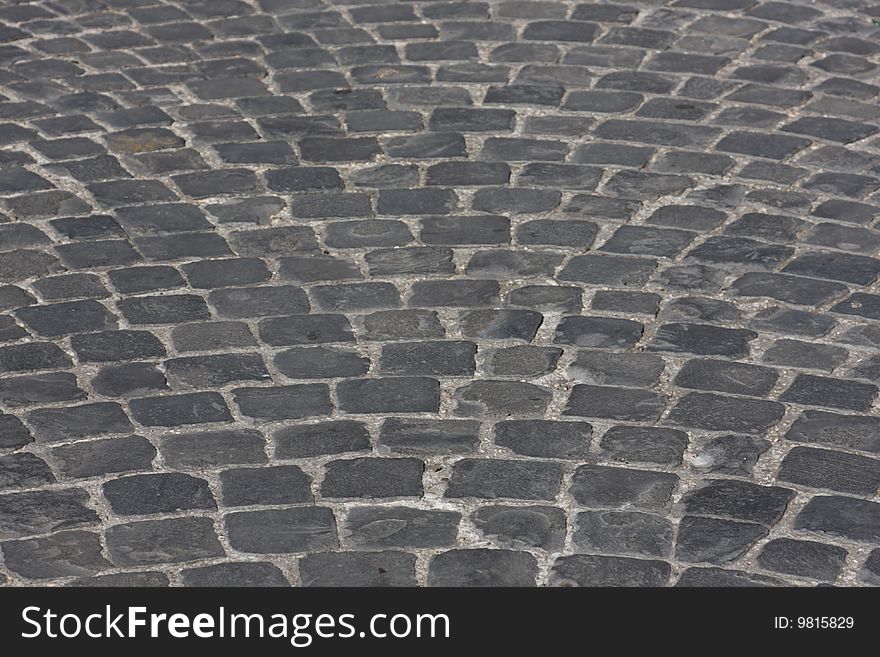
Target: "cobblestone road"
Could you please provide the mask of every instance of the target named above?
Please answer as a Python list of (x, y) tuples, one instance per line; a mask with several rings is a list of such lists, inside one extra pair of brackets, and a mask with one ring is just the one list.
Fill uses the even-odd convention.
[(880, 180), (878, 80), (880, 6), (869, 0), (692, 0), (589, 3), (546, 1), (179, 0), (0, 1), (0, 582), (17, 585), (796, 585), (880, 583), (880, 422), (877, 395), (880, 378)]

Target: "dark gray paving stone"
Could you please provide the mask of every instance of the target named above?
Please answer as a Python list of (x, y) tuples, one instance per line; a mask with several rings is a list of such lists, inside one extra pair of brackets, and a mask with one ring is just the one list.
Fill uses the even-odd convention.
[(658, 383), (665, 366), (661, 357), (655, 354), (640, 352), (616, 352), (593, 350), (579, 350), (575, 359), (569, 366), (568, 372), (573, 380), (594, 385), (613, 385), (649, 388), (654, 386)]
[(741, 358), (749, 353), (748, 343), (757, 337), (757, 333), (751, 330), (716, 327), (710, 325), (679, 323), (660, 325), (648, 347), (649, 350), (691, 353), (701, 355), (714, 355)]
[(114, 525), (106, 529), (106, 542), (109, 558), (115, 564), (121, 566), (132, 566), (193, 561), (205, 558), (223, 556), (225, 552), (216, 537), (213, 520), (199, 517), (160, 520), (153, 520)]
[(505, 586), (526, 587), (536, 587), (537, 563), (534, 557), (527, 552), (504, 550), (480, 549), (458, 549), (434, 555), (429, 563), (428, 586), (465, 587)]
[(222, 396), (215, 392), (205, 392), (134, 399), (128, 403), (134, 420), (145, 426), (154, 426), (171, 427), (181, 425), (226, 422), (233, 419)]
[(180, 473), (136, 475), (107, 481), (102, 487), (103, 493), (116, 515), (148, 515), (198, 509), (216, 509), (216, 504), (206, 480)]
[(591, 441), (592, 427), (588, 422), (570, 422), (535, 420), (510, 420), (498, 422), (495, 426), (494, 440), (496, 445), (507, 448), (520, 455), (543, 458), (562, 458), (579, 459), (587, 457)]
[(14, 539), (53, 532), (57, 530), (91, 526), (99, 523), (98, 514), (91, 508), (89, 495), (84, 489), (70, 488), (61, 490), (45, 491), (19, 492), (0, 495), (0, 538), (5, 539)]
[(814, 406), (821, 406), (859, 411), (867, 411), (873, 403), (878, 391), (877, 385), (842, 379), (836, 379), (807, 374), (798, 374), (789, 388), (779, 396), (781, 401)]
[[(368, 371), (370, 364), (369, 359), (362, 356), (356, 352), (318, 346), (316, 347), (299, 347), (279, 352), (274, 359), (275, 366), (283, 375), (296, 379), (350, 377), (364, 375)], [(267, 373), (262, 378), (270, 378)]]
[(770, 442), (762, 438), (736, 435), (724, 435), (709, 439), (691, 460), (691, 465), (697, 472), (747, 476), (751, 475), (754, 466), (760, 455), (770, 447)]
[(733, 561), (743, 554), (760, 539), (768, 533), (767, 529), (761, 525), (749, 522), (743, 522), (696, 516), (685, 516), (680, 522), (676, 542), (675, 555), (678, 560), (689, 562), (703, 562), (722, 564)]
[(164, 374), (153, 365), (145, 363), (129, 363), (120, 365), (104, 365), (92, 380), (92, 385), (96, 392), (111, 397), (139, 396), (155, 391), (165, 391), (169, 389)]
[(325, 467), (325, 474), (321, 486), (321, 493), (324, 498), (376, 498), (399, 497), (419, 497), (423, 494), (422, 475), (425, 466), (421, 460), (413, 458), (364, 458), (331, 461)]
[(445, 547), (454, 544), (458, 533), (458, 527), (461, 517), (459, 513), (454, 511), (426, 510), (401, 506), (379, 506), (375, 507), (354, 507), (347, 515), (342, 535), (349, 544), (360, 549), (415, 548), (428, 548)]
[(675, 384), (681, 387), (700, 390), (710, 390), (748, 396), (766, 397), (775, 385), (778, 375), (775, 370), (758, 366), (713, 359), (693, 359), (684, 364), (676, 376)]
[(184, 586), (199, 587), (287, 587), (291, 585), (278, 567), (272, 564), (259, 562), (231, 562), (180, 570)]
[(638, 508), (648, 510), (661, 510), (666, 508), (679, 482), (678, 476), (670, 473), (592, 465), (584, 465), (577, 468), (571, 481), (570, 494), (579, 505), (588, 507), (623, 508)]
[(639, 559), (628, 557), (590, 555), (573, 555), (558, 558), (554, 564), (550, 573), (549, 582), (551, 586), (605, 587), (610, 586), (635, 587), (658, 587), (667, 583), (672, 569), (669, 563), (657, 560)]
[[(265, 420), (300, 419), (305, 417), (325, 415), (329, 414), (333, 407), (326, 384), (302, 384), (285, 386), (236, 388), (232, 392), (233, 398), (244, 416)], [(227, 410), (225, 416), (215, 421), (230, 420)], [(223, 408), (219, 413), (223, 415)]]
[(224, 506), (232, 506), (292, 504), (312, 501), (313, 497), (310, 488), (311, 479), (299, 467), (290, 465), (255, 468), (242, 468), (225, 470), (220, 475), (222, 502)]
[(646, 283), (656, 268), (657, 262), (651, 259), (600, 255), (574, 256), (558, 275), (559, 280), (581, 282), (596, 285), (623, 286), (640, 286)]
[(44, 579), (58, 577), (87, 576), (101, 571), (112, 566), (104, 557), (98, 535), (90, 532), (82, 531), (68, 531), (54, 534), (47, 537), (3, 542), (2, 546), (6, 567), (17, 574), (29, 579)]
[(444, 337), (445, 331), (438, 318), (437, 312), (433, 310), (389, 310), (373, 312), (363, 317), (363, 330), (359, 336), (366, 340), (424, 339)]
[(759, 433), (779, 421), (785, 412), (782, 404), (770, 401), (718, 395), (711, 393), (688, 393), (676, 405), (667, 419), (672, 424), (715, 431), (732, 431), (746, 433)]
[(845, 564), (847, 556), (846, 550), (840, 547), (809, 541), (796, 540), (787, 538), (778, 538), (767, 543), (757, 557), (757, 562), (763, 569), (782, 574), (792, 575), (827, 582), (834, 582)]
[(680, 504), (684, 512), (690, 514), (702, 514), (756, 522), (769, 526), (777, 522), (782, 516), (788, 503), (794, 496), (794, 491), (785, 488), (769, 486), (761, 486), (743, 481), (718, 479), (710, 481), (701, 488), (690, 491), (682, 497)]
[(249, 327), (244, 322), (224, 321), (216, 322), (200, 322), (177, 325), (171, 331), (171, 338), (175, 349), (181, 352), (204, 351), (218, 349), (245, 347), (254, 347), (257, 343)]
[(797, 418), (786, 434), (786, 439), (802, 443), (813, 443), (830, 447), (841, 447), (868, 452), (880, 452), (880, 419), (868, 416), (849, 415), (813, 410), (804, 410)]
[(739, 571), (712, 567), (691, 567), (684, 571), (676, 584), (677, 587), (762, 587), (785, 586), (784, 582), (776, 578)]
[(795, 529), (802, 530), (845, 540), (871, 543), (878, 541), (878, 516), (880, 516), (880, 504), (866, 500), (837, 496), (816, 496), (810, 500), (795, 520)]
[(42, 485), (55, 483), (55, 478), (45, 461), (33, 454), (26, 452), (21, 452), (0, 456), (0, 489), (24, 489), (37, 488)]
[(113, 433), (126, 433), (132, 429), (132, 425), (122, 407), (114, 402), (98, 402), (63, 408), (48, 408), (35, 410), (28, 413), (26, 417), (37, 441), (49, 443), (70, 440), (76, 440)]
[(795, 447), (788, 452), (782, 462), (777, 478), (782, 481), (814, 488), (821, 488), (858, 495), (873, 495), (880, 484), (880, 461), (855, 454), (805, 447)]
[(380, 367), (383, 373), (413, 375), (454, 376), (468, 376), (475, 371), (476, 344), (464, 341), (434, 341), (426, 342), (399, 343), (383, 345), (381, 354)]
[(639, 512), (609, 511), (590, 511), (578, 513), (576, 521), (577, 528), (573, 536), (574, 544), (581, 550), (589, 552), (607, 552), (649, 557), (665, 557), (670, 551), (672, 546), (673, 530), (671, 522), (667, 519)]
[(258, 324), (260, 338), (272, 346), (280, 346), (340, 342), (353, 342), (354, 338), (349, 320), (343, 315), (335, 314), (313, 314), (311, 315), (295, 315), (264, 320)]
[(791, 367), (825, 370), (829, 372), (842, 364), (846, 360), (848, 353), (846, 349), (829, 345), (812, 343), (795, 340), (780, 339), (764, 352), (762, 358), (763, 362)]
[(416, 557), (411, 554), (389, 550), (380, 552), (328, 552), (307, 555), (299, 561), (300, 580), (303, 586), (338, 587), (362, 586), (367, 587), (416, 586), (415, 569)]
[(474, 459), (466, 458), (455, 463), (452, 475), (444, 496), (451, 498), (468, 498), (491, 499), (508, 498), (530, 500), (553, 500), (559, 490), (562, 473), (560, 464), (549, 462), (485, 459)]
[(479, 439), (479, 422), (467, 420), (428, 420), (401, 418), (388, 418), (381, 425), (377, 446), (380, 452), (387, 451), (396, 454), (417, 456), (468, 453), (476, 450)]
[(340, 409), (349, 413), (396, 413), (419, 412), (437, 412), (439, 405), (439, 384), (435, 379), (424, 377), (401, 377), (352, 380), (340, 382), (337, 387)]
[(114, 315), (102, 304), (94, 300), (85, 300), (38, 306), (31, 306), (19, 309), (16, 314), (26, 325), (39, 335), (47, 337), (56, 337), (76, 333), (85, 333), (115, 328), (116, 324)]
[(603, 458), (624, 463), (647, 463), (676, 466), (680, 464), (689, 442), (687, 433), (679, 430), (665, 428), (618, 425), (611, 427), (602, 437), (599, 445)]
[(479, 532), (501, 548), (518, 549), (539, 548), (550, 551), (560, 549), (565, 539), (566, 524), (565, 515), (561, 509), (548, 506), (483, 506), (472, 513), (470, 519)]
[(480, 310), (470, 311), (462, 314), (459, 325), (463, 335), (470, 338), (497, 340), (506, 340), (511, 339), (529, 342), (534, 338), (543, 321), (543, 315), (536, 311), (496, 309), (498, 310)]
[(571, 316), (562, 318), (557, 327), (554, 342), (561, 344), (570, 344), (582, 347), (621, 349), (633, 347), (641, 338), (644, 328), (642, 324), (633, 320), (602, 317)]
[(472, 417), (501, 416), (507, 417), (542, 414), (550, 402), (552, 395), (548, 389), (524, 382), (496, 380), (478, 380), (457, 388), (454, 394), (456, 405), (454, 412), (457, 416)]
[(85, 441), (52, 449), (51, 454), (61, 475), (68, 478), (83, 478), (114, 473), (149, 470), (157, 453), (156, 448), (144, 437), (133, 435), (129, 436), (99, 440)]
[(337, 454), (369, 450), (371, 446), (369, 433), (364, 423), (347, 420), (322, 422), (284, 427), (274, 434), (275, 454), (278, 458), (305, 458), (328, 454)]
[(0, 378), (0, 402), (11, 408), (25, 405), (61, 402), (72, 402), (85, 399), (86, 393), (77, 385), (77, 379), (73, 374), (64, 372), (49, 372), (45, 373)]
[(568, 402), (563, 412), (563, 415), (631, 421), (655, 422), (666, 407), (667, 396), (650, 391), (617, 387), (579, 384), (573, 387)]
[(336, 522), (332, 510), (325, 507), (299, 507), (295, 508), (252, 511), (231, 513), (224, 518), (231, 546), (244, 552), (263, 554), (301, 552), (332, 548), (337, 545)]
[(561, 348), (520, 345), (496, 350), (491, 354), (491, 360), (483, 365), (485, 371), (492, 376), (537, 377), (547, 374), (554, 370), (562, 352)]

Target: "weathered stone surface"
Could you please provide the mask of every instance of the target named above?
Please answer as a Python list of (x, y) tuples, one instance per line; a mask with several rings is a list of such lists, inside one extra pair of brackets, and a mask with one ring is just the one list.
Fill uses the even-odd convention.
[(1, 544), (6, 566), (12, 571), (28, 579), (44, 579), (58, 577), (80, 576), (91, 575), (112, 566), (104, 557), (98, 535), (90, 532), (82, 531), (58, 532), (47, 537), (14, 541), (6, 541)]
[(657, 510), (666, 508), (679, 482), (678, 476), (669, 473), (591, 465), (585, 465), (577, 468), (571, 481), (570, 493), (578, 504), (589, 507), (627, 508), (631, 507)]
[(354, 547), (364, 549), (441, 547), (451, 545), (456, 541), (460, 516), (458, 512), (425, 510), (400, 506), (384, 507), (355, 507), (347, 514), (344, 528), (341, 533), (347, 543)]
[(552, 568), (550, 578), (550, 586), (606, 587), (610, 586), (633, 587), (652, 587), (663, 586), (668, 581), (671, 571), (670, 563), (662, 561), (610, 556), (588, 555), (572, 555), (558, 558)]
[(466, 587), (479, 586), (498, 586), (531, 587), (536, 585), (537, 564), (533, 556), (527, 552), (504, 550), (476, 549), (460, 549), (441, 553), (433, 557), (429, 565), (428, 586)]
[(11, 493), (0, 496), (0, 535), (5, 539), (11, 539), (92, 525), (98, 523), (98, 516), (90, 505), (90, 497), (86, 491), (77, 488), (58, 490)]
[(106, 531), (106, 543), (110, 559), (115, 565), (128, 566), (193, 561), (205, 558), (223, 556), (224, 550), (217, 539), (213, 521), (208, 518), (191, 517), (137, 522), (110, 526)]
[(560, 509), (547, 506), (507, 506), (499, 505), (482, 507), (470, 515), (470, 519), (480, 533), (502, 548), (520, 549), (525, 548), (539, 548), (549, 551), (561, 549), (565, 539), (566, 523), (564, 512)]
[(875, 497), (880, 485), (880, 125), (876, 7), (866, 0), (479, 1), (267, 0), (38, 0), (0, 3), (0, 507), (0, 584), (62, 586), (326, 586), (349, 585), (770, 586), (880, 583)]
[(416, 586), (415, 571), (415, 555), (394, 551), (382, 552), (327, 552), (308, 555), (299, 561), (299, 569), (301, 584), (306, 587), (313, 586), (329, 587), (338, 586), (386, 587), (391, 586)]
[(337, 543), (335, 518), (331, 509), (324, 507), (303, 507), (297, 508), (242, 512), (233, 513), (226, 516), (225, 523), (231, 545), (237, 550), (254, 553), (274, 553), (303, 552), (311, 550), (333, 548)]

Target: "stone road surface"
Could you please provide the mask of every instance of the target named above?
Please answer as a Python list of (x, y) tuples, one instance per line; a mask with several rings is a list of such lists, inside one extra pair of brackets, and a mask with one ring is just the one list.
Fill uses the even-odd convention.
[(880, 74), (880, 5), (871, 0), (410, 1), (352, 0), (5, 0), (0, 7), (0, 578), (6, 585), (795, 585), (880, 583), (880, 283)]

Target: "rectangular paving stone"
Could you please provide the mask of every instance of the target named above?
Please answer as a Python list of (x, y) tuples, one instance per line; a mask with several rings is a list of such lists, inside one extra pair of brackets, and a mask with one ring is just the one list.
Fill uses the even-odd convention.
[(877, 386), (861, 382), (817, 376), (808, 374), (798, 374), (794, 381), (788, 389), (780, 395), (780, 400), (799, 404), (824, 406), (859, 411), (867, 411), (873, 403), (878, 391)]
[(47, 443), (81, 439), (111, 433), (125, 433), (133, 428), (122, 407), (116, 402), (100, 402), (75, 406), (68, 406), (64, 408), (48, 408), (31, 411), (25, 416), (37, 441)]
[(73, 478), (82, 478), (114, 473), (144, 470), (149, 470), (157, 453), (156, 449), (147, 439), (140, 436), (133, 435), (123, 437), (81, 442), (52, 449), (51, 454), (63, 476)]
[(697, 324), (672, 323), (660, 326), (648, 346), (649, 350), (692, 353), (702, 355), (714, 355), (741, 358), (749, 353), (748, 343), (757, 337), (757, 333), (746, 329), (733, 329)]
[(494, 441), (497, 446), (506, 448), (520, 455), (543, 458), (582, 459), (587, 457), (591, 443), (592, 427), (589, 423), (576, 421), (528, 420), (503, 420), (494, 425)]
[(46, 372), (48, 373), (0, 378), (0, 402), (12, 408), (32, 404), (79, 401), (86, 397), (86, 393), (78, 387), (76, 378), (73, 374), (64, 372)]
[(778, 377), (778, 372), (769, 368), (720, 360), (694, 359), (684, 364), (675, 378), (675, 384), (682, 387), (701, 390), (711, 390), (734, 394), (764, 397), (772, 390)]
[(311, 479), (296, 465), (255, 468), (237, 468), (223, 471), (220, 476), (222, 495), (222, 501), (225, 506), (242, 506), (262, 504), (292, 504), (313, 501), (313, 496), (310, 489)]
[(673, 493), (677, 488), (679, 480), (677, 475), (669, 473), (594, 465), (584, 465), (577, 468), (571, 481), (570, 494), (579, 505), (588, 507), (611, 508), (627, 508), (632, 507), (653, 510), (658, 510), (666, 508)]
[(380, 450), (386, 450), (395, 454), (419, 456), (430, 454), (449, 454), (468, 453), (476, 450), (479, 440), (479, 422), (467, 420), (428, 420), (404, 418), (388, 418), (382, 423), (377, 444)]
[(795, 447), (788, 452), (780, 466), (778, 480), (815, 488), (821, 488), (858, 495), (873, 495), (880, 485), (880, 461), (863, 456), (836, 451), (806, 447)]
[(194, 561), (207, 558), (224, 556), (224, 551), (217, 538), (212, 519), (203, 517), (186, 517), (170, 519), (141, 521), (110, 526), (105, 533), (108, 553), (111, 561), (118, 566), (133, 566)]
[(45, 342), (34, 342), (23, 344), (0, 347), (0, 372), (16, 372), (70, 367), (72, 362), (69, 356), (59, 347), (53, 343)]
[(684, 512), (689, 514), (717, 516), (760, 523), (771, 527), (782, 517), (788, 503), (794, 498), (795, 492), (786, 488), (770, 486), (760, 486), (747, 482), (732, 480), (711, 480), (700, 488), (690, 491), (683, 496), (680, 503)]
[(145, 426), (155, 426), (170, 427), (182, 425), (225, 422), (233, 420), (228, 408), (221, 394), (214, 392), (205, 392), (176, 395), (172, 395), (134, 399), (128, 402), (133, 418), (139, 423)]
[(264, 420), (298, 419), (311, 416), (328, 415), (333, 409), (327, 384), (303, 384), (284, 386), (238, 388), (233, 390), (232, 395), (242, 414), (246, 416)]
[(611, 556), (587, 555), (574, 555), (557, 558), (550, 573), (551, 585), (562, 586), (576, 585), (586, 587), (620, 586), (631, 587), (656, 587), (665, 585), (671, 575), (671, 565), (664, 561)]
[(553, 500), (559, 491), (562, 472), (561, 465), (552, 462), (465, 458), (456, 462), (444, 496), (450, 498), (471, 498), (490, 499), (507, 498), (533, 500)]
[(824, 535), (831, 537), (859, 542), (874, 543), (880, 538), (880, 504), (867, 500), (838, 496), (817, 496), (812, 498), (795, 519), (795, 529)]
[(797, 418), (786, 434), (786, 439), (796, 442), (842, 447), (868, 452), (880, 452), (880, 418), (871, 416), (847, 415), (816, 410), (804, 410)]
[(580, 384), (573, 388), (563, 415), (569, 415), (631, 421), (655, 422), (666, 407), (667, 396), (645, 390)]
[(98, 535), (94, 533), (82, 531), (58, 532), (47, 537), (14, 541), (4, 541), (2, 545), (6, 566), (12, 571), (25, 578), (40, 580), (57, 577), (82, 576), (95, 573), (110, 567), (110, 563), (103, 557)]
[(18, 492), (0, 495), (0, 539), (14, 539), (53, 532), (62, 529), (71, 529), (99, 524), (100, 520), (97, 514), (91, 507), (89, 494), (83, 489), (75, 488), (47, 491)]
[(321, 494), (323, 498), (380, 498), (421, 497), (423, 493), (422, 475), (425, 467), (424, 462), (415, 458), (378, 458), (364, 457), (359, 458), (331, 461), (324, 466), (324, 476), (321, 486)]
[(726, 564), (737, 559), (768, 533), (767, 527), (754, 523), (696, 516), (685, 516), (680, 522), (676, 540), (675, 555), (678, 560), (686, 562), (705, 562), (717, 564)]
[(456, 511), (425, 510), (403, 506), (377, 506), (375, 507), (355, 507), (347, 514), (342, 535), (346, 543), (359, 549), (416, 548), (446, 547), (454, 544), (458, 533), (458, 527), (461, 515)]
[(729, 431), (745, 433), (760, 433), (778, 422), (784, 414), (784, 405), (771, 401), (718, 395), (713, 393), (694, 393), (683, 396), (673, 409), (668, 418), (671, 424), (715, 431)]
[(390, 378), (360, 379), (342, 381), (337, 386), (337, 394), (340, 410), (349, 413), (393, 413), (438, 412), (440, 395), (439, 384), (435, 379), (425, 377), (388, 377)]
[(297, 553), (332, 548), (337, 545), (336, 521), (332, 509), (325, 507), (300, 507), (294, 508), (236, 512), (225, 516), (225, 525), (232, 547), (243, 552), (263, 554), (284, 553)]

